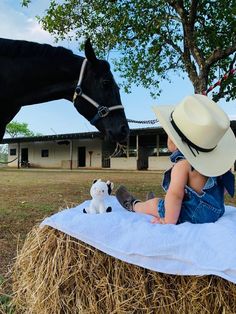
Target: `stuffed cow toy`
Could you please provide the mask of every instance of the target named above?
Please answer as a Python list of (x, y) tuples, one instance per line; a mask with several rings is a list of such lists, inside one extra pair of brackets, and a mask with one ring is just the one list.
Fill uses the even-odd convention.
[(94, 180), (90, 190), (90, 194), (92, 198), (88, 208), (83, 209), (84, 214), (85, 213), (93, 214), (100, 213), (111, 212), (112, 210), (113, 209), (109, 206), (108, 208), (105, 204), (105, 198), (110, 195), (114, 186), (112, 182), (109, 181), (105, 182), (100, 179), (96, 180)]

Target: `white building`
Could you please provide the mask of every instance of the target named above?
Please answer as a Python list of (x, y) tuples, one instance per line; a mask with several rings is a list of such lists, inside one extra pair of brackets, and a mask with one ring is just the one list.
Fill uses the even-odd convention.
[[(92, 132), (54, 135), (44, 136), (4, 139), (3, 143), (8, 145), (8, 167), (22, 167), (29, 166), (33, 168), (52, 168), (73, 169), (82, 168), (99, 169), (104, 168), (128, 170), (163, 170), (170, 166), (170, 162), (168, 156), (166, 141), (167, 141), (167, 136), (161, 127), (157, 128), (131, 129), (126, 151), (122, 149), (117, 152), (115, 143), (110, 143), (104, 140), (103, 136), (98, 132)], [(232, 129), (236, 132), (236, 121), (231, 125)]]

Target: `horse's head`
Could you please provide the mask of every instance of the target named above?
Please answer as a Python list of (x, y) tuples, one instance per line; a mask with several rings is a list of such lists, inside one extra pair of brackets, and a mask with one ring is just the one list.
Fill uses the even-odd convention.
[(78, 84), (74, 98), (74, 104), (79, 113), (81, 114), (110, 140), (121, 143), (125, 141), (129, 134), (129, 128), (121, 101), (120, 97), (119, 88), (116, 83), (110, 70), (109, 62), (97, 59), (91, 44), (88, 39), (85, 44), (85, 54), (86, 58), (83, 63)]

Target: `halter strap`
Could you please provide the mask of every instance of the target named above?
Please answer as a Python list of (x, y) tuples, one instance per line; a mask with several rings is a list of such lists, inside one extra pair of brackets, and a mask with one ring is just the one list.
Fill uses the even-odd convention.
[(124, 107), (121, 105), (111, 106), (113, 107), (102, 106), (95, 101), (87, 95), (83, 93), (81, 86), (84, 75), (87, 62), (88, 62), (86, 58), (83, 61), (80, 72), (79, 78), (73, 97), (73, 103), (75, 106), (75, 101), (77, 98), (78, 97), (82, 97), (95, 107), (98, 110), (94, 117), (90, 120), (91, 125), (95, 125), (96, 122), (102, 118), (107, 116), (111, 111), (119, 109), (123, 109), (124, 111)]
[(173, 118), (173, 110), (170, 116), (170, 121), (173, 127), (179, 136), (180, 136), (181, 140), (187, 144), (190, 150), (194, 156), (195, 158), (196, 156), (192, 148), (194, 148), (196, 151), (198, 155), (200, 150), (200, 152), (209, 152), (213, 151), (216, 147), (216, 146), (212, 148), (203, 148), (195, 144), (188, 139), (182, 132), (178, 127), (175, 122)]

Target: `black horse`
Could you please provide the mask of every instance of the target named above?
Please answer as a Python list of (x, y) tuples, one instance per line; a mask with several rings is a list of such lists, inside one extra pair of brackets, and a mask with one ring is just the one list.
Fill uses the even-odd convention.
[(91, 44), (88, 39), (85, 44), (85, 58), (76, 55), (71, 51), (62, 47), (53, 47), (50, 45), (18, 40), (0, 39), (0, 143), (4, 135), (6, 126), (14, 117), (17, 114), (21, 107), (64, 98), (72, 102), (79, 113), (83, 116), (110, 140), (121, 143), (125, 141), (129, 133), (129, 128), (121, 101), (118, 87), (114, 79), (107, 61), (97, 59)]

